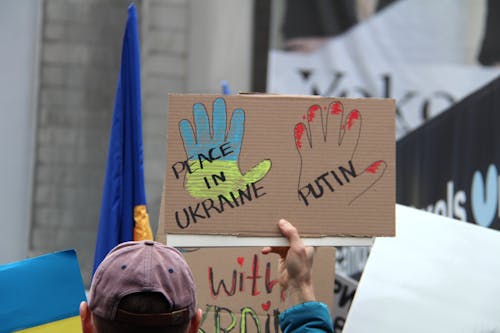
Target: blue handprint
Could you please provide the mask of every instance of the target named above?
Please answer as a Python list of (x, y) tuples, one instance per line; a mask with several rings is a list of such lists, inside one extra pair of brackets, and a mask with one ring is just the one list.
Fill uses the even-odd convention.
[(263, 160), (243, 175), (238, 163), (244, 132), (245, 113), (243, 109), (237, 109), (233, 111), (229, 131), (227, 132), (226, 104), (223, 98), (216, 98), (213, 104), (213, 126), (211, 127), (207, 112), (204, 105), (200, 103), (194, 104), (193, 109), (195, 131), (188, 119), (181, 120), (179, 126), (185, 149), (189, 162), (190, 172), (186, 174), (185, 188), (193, 197), (206, 199), (210, 198), (215, 199), (221, 194), (227, 196), (232, 192), (233, 196), (237, 194), (239, 189), (243, 188), (248, 184), (254, 183), (264, 178), (271, 168), (271, 160)]

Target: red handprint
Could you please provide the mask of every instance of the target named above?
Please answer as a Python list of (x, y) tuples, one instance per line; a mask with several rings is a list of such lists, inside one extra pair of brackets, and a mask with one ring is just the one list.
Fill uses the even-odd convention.
[(331, 103), (327, 106), (322, 107), (317, 104), (311, 106), (303, 117), (303, 122), (297, 123), (294, 129), (295, 142), (300, 158), (300, 171), (298, 183), (298, 198), (307, 206), (311, 205), (314, 200), (332, 194), (343, 191), (349, 193), (346, 195), (336, 195), (335, 199), (350, 205), (373, 186), (383, 177), (387, 165), (384, 160), (378, 160), (371, 163), (367, 166), (360, 167), (355, 161), (357, 149), (362, 127), (362, 119), (360, 111), (355, 109), (345, 116), (342, 102), (337, 101)]

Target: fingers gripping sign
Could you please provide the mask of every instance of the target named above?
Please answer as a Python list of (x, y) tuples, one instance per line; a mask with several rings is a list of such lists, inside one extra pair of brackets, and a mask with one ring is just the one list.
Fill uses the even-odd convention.
[(297, 229), (287, 220), (281, 219), (278, 225), (280, 232), (289, 240), (289, 247), (265, 247), (260, 251), (264, 254), (275, 253), (280, 256), (279, 271), (279, 281), (284, 291), (288, 291), (289, 296), (291, 296), (299, 303), (315, 300), (314, 290), (312, 280), (312, 269), (315, 249), (311, 247), (305, 247)]
[[(185, 172), (185, 188), (192, 197), (202, 199), (214, 199), (221, 195), (230, 198), (237, 198), (240, 194), (239, 190), (244, 189), (247, 185), (256, 183), (265, 177), (271, 167), (271, 161), (266, 159), (257, 164), (245, 173), (241, 171), (238, 163), (244, 134), (245, 113), (243, 109), (235, 109), (232, 114), (229, 128), (227, 132), (227, 119), (226, 104), (223, 98), (218, 98), (213, 102), (212, 127), (205, 106), (199, 102), (193, 105), (194, 127), (188, 119), (181, 120), (179, 124), (180, 133), (184, 143), (184, 147), (187, 155), (187, 160), (183, 162), (181, 170)], [(176, 177), (180, 178), (180, 172), (174, 165), (173, 169)]]
[(303, 121), (296, 124), (294, 130), (295, 144), (300, 157), (300, 170), (298, 182), (298, 198), (306, 206), (311, 205), (313, 201), (336, 192), (346, 192), (350, 195), (337, 196), (334, 200), (343, 200), (346, 205), (350, 205), (382, 178), (387, 165), (386, 161), (380, 160), (374, 161), (367, 166), (356, 163), (356, 152), (362, 130), (362, 119), (360, 111), (355, 109), (346, 115), (342, 103), (337, 101), (331, 103), (327, 106), (321, 106), (317, 104), (310, 106), (303, 118)]

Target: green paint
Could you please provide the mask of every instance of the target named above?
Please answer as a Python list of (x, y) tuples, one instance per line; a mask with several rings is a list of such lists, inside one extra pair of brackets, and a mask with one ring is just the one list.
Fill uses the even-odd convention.
[[(215, 306), (214, 316), (215, 326), (215, 333), (219, 333), (222, 332), (227, 333), (234, 329), (235, 328), (237, 323), (237, 319), (235, 315), (232, 311), (228, 309), (223, 307), (219, 307)], [(220, 312), (221, 310), (225, 311), (230, 314), (231, 320), (231, 322), (227, 328), (221, 328), (221, 324), (220, 322), (221, 317)]]
[[(214, 160), (208, 163), (203, 163), (203, 168), (199, 167), (192, 172), (186, 175), (186, 180), (185, 187), (192, 197), (202, 199), (217, 199), (220, 194), (230, 198), (230, 191), (235, 197), (239, 196), (238, 189), (243, 189), (248, 184), (254, 183), (264, 178), (271, 169), (271, 160), (263, 160), (243, 175), (237, 161), (225, 160)], [(190, 165), (199, 165), (197, 160), (189, 161)]]
[(247, 314), (250, 314), (251, 317), (255, 323), (257, 331), (257, 333), (259, 333), (262, 331), (261, 327), (260, 322), (256, 313), (252, 308), (248, 307), (244, 307), (241, 311), (241, 316), (240, 333), (245, 333), (247, 332), (247, 328), (246, 323)]

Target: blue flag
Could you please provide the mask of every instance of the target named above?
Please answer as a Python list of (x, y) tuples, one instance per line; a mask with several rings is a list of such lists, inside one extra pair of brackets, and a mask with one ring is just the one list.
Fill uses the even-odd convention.
[(41, 256), (7, 264), (0, 266), (0, 333), (22, 332), (53, 333), (57, 332), (72, 333), (81, 332), (81, 323), (79, 315), (79, 306), (81, 301), (87, 301), (77, 257), (75, 250), (69, 250)]
[(132, 3), (128, 9), (128, 15), (122, 49), (121, 65), (117, 85), (111, 131), (109, 144), (107, 165), (101, 207), (98, 232), (96, 245), (93, 272), (111, 249), (120, 243), (133, 240), (153, 239), (146, 208), (143, 164), (140, 69), (140, 53), (136, 7)]

